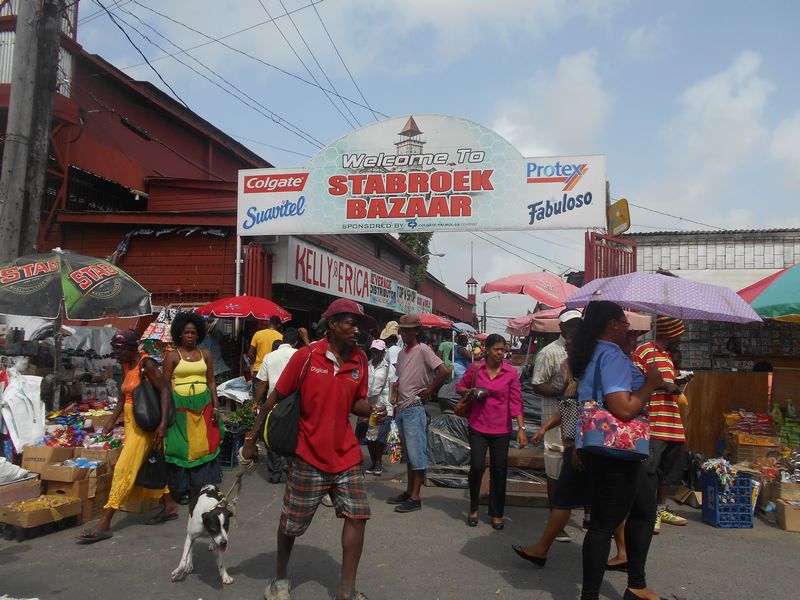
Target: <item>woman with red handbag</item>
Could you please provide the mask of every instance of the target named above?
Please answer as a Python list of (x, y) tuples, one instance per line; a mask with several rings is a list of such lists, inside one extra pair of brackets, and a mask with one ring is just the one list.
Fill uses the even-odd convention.
[(583, 546), (583, 575), (582, 600), (598, 600), (614, 530), (627, 518), (625, 529), (628, 558), (628, 585), (623, 600), (656, 599), (660, 597), (646, 586), (645, 565), (652, 537), (656, 508), (654, 491), (647, 478), (642, 461), (642, 449), (646, 453), (648, 434), (646, 420), (641, 418), (652, 392), (664, 382), (656, 368), (646, 373), (644, 385), (635, 391), (630, 360), (621, 349), (627, 342), (630, 325), (621, 307), (612, 301), (591, 302), (586, 308), (581, 325), (574, 339), (569, 361), (574, 376), (579, 378), (578, 394), (580, 403), (584, 406), (577, 443), (582, 461), (588, 470), (591, 482), (591, 518)]
[(471, 456), (469, 477), (470, 507), (466, 524), (474, 528), (478, 523), (478, 515), (480, 484), (485, 468), (485, 459), (487, 448), (490, 454), (490, 482), (489, 513), (492, 527), (496, 530), (502, 530), (504, 526), (503, 520), (506, 486), (509, 440), (511, 432), (511, 419), (515, 418), (518, 425), (517, 440), (519, 447), (527, 446), (528, 439), (524, 422), (521, 389), (516, 369), (504, 360), (506, 349), (506, 341), (500, 334), (490, 334), (485, 342), (486, 354), (484, 359), (471, 364), (456, 387), (457, 392), (466, 398), (459, 403), (463, 406), (470, 402), (468, 410), (469, 436)]

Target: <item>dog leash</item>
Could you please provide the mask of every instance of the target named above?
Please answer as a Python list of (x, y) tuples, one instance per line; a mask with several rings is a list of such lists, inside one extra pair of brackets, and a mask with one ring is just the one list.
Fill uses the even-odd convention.
[[(240, 464), (237, 468), (235, 474), (235, 479), (233, 484), (226, 494), (217, 502), (217, 507), (229, 508), (234, 522), (234, 527), (238, 524), (236, 513), (236, 507), (241, 490), (243, 477), (249, 469), (250, 465), (244, 464)], [(234, 493), (232, 500), (229, 500), (231, 497)]]

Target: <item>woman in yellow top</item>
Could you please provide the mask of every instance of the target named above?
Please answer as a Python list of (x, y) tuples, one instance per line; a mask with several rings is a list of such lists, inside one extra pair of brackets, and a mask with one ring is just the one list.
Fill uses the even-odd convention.
[(204, 319), (195, 313), (179, 313), (173, 321), (170, 333), (177, 348), (164, 357), (164, 377), (170, 384), (162, 389), (162, 398), (171, 399), (175, 406), (175, 421), (166, 434), (165, 452), (168, 471), (168, 484), (172, 496), (182, 503), (188, 502), (188, 496), (206, 484), (219, 484), (222, 480), (221, 468), (217, 457), (224, 430), (216, 412), (217, 398), (213, 362), (210, 352), (197, 346), (205, 339), (206, 331)]
[[(168, 489), (148, 489), (133, 485), (139, 470), (153, 446), (164, 438), (168, 424), (163, 420), (155, 432), (146, 432), (139, 428), (133, 417), (133, 391), (140, 385), (142, 371), (159, 391), (167, 387), (155, 360), (139, 350), (140, 337), (134, 330), (116, 332), (111, 341), (112, 353), (122, 367), (124, 377), (116, 409), (111, 420), (102, 433), (108, 435), (124, 410), (125, 442), (114, 472), (108, 501), (104, 507), (105, 511), (96, 527), (84, 530), (78, 537), (82, 543), (92, 543), (113, 537), (110, 528), (112, 519), (116, 511), (126, 502), (163, 497), (164, 507), (161, 518), (157, 522), (177, 518), (178, 506), (170, 495)], [(166, 415), (167, 404), (162, 399), (162, 415)]]

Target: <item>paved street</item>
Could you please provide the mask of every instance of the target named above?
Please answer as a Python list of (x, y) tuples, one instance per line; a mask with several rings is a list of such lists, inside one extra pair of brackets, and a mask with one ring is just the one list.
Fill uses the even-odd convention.
[[(0, 540), (0, 596), (51, 599), (113, 598), (126, 599), (261, 599), (265, 583), (272, 573), (275, 559), (275, 536), (283, 486), (266, 483), (261, 466), (245, 480), (239, 507), (239, 524), (233, 531), (225, 562), (236, 583), (222, 588), (212, 555), (202, 546), (195, 551), (195, 571), (182, 583), (170, 583), (169, 574), (180, 558), (186, 523), (185, 518), (154, 527), (144, 526), (142, 515), (123, 515), (115, 523), (115, 538), (89, 547), (74, 544), (75, 528), (20, 543)], [(384, 500), (402, 487), (393, 477), (403, 471), (394, 465), (377, 481), (370, 477), (369, 488), (373, 517), (369, 524), (358, 585), (372, 600), (408, 598), (448, 600), (510, 598), (569, 600), (578, 596), (580, 573), (580, 542), (583, 536), (575, 521), (569, 529), (576, 543), (555, 545), (544, 570), (524, 563), (514, 555), (508, 544), (531, 540), (542, 530), (547, 512), (543, 509), (508, 507), (506, 530), (494, 533), (484, 515), (480, 526), (472, 530), (464, 525), (466, 502), (463, 489), (425, 488), (422, 512), (397, 516)], [(758, 520), (753, 530), (718, 530), (701, 523), (699, 511), (684, 510), (691, 523), (683, 528), (664, 526), (662, 534), (654, 539), (648, 570), (650, 584), (666, 596), (691, 599), (794, 598), (800, 579), (796, 569), (799, 537)], [(338, 579), (340, 523), (329, 509), (322, 507), (308, 533), (297, 542), (290, 569), (295, 589), (294, 600), (315, 600), (328, 598)], [(602, 590), (605, 598), (619, 600), (626, 584), (624, 574), (610, 573)]]

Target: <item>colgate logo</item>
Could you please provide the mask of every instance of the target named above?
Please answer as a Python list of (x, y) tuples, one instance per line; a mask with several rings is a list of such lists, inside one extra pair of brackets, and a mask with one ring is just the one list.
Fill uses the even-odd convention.
[(309, 175), (308, 173), (301, 173), (297, 174), (270, 174), (247, 176), (244, 179), (244, 193), (285, 192), (299, 192), (303, 190)]

